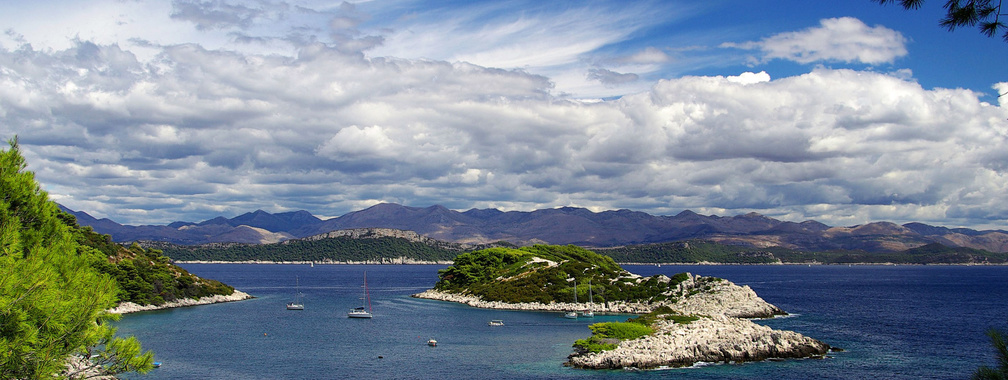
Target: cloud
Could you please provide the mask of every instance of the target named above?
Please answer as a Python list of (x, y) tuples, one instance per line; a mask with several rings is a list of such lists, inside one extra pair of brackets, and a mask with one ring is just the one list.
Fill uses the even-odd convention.
[(169, 16), (174, 19), (192, 22), (200, 30), (216, 29), (247, 28), (252, 24), (253, 20), (261, 15), (263, 11), (238, 4), (231, 4), (226, 1), (218, 0), (205, 1), (179, 0), (172, 0), (173, 11)]
[(660, 50), (653, 47), (649, 47), (631, 56), (626, 59), (627, 62), (642, 64), (657, 64), (666, 63), (672, 59), (667, 54)]
[(569, 204), (603, 209), (632, 207), (662, 215), (685, 209), (722, 213), (754, 211), (841, 223), (868, 217), (1004, 219), (1008, 214), (1004, 159), (1007, 110), (981, 101), (970, 90), (924, 89), (911, 79), (875, 72), (817, 69), (807, 74), (771, 80), (766, 73), (744, 73), (737, 76), (698, 76), (661, 80), (648, 91), (605, 102), (579, 102), (553, 96), (549, 79), (526, 72), (431, 60), (370, 59), (321, 44), (305, 45), (296, 58), (205, 49), (192, 45), (162, 46), (158, 65), (145, 65), (120, 47), (81, 41), (69, 49), (57, 51), (0, 50), (0, 114), (2, 135), (18, 135), (36, 175), (59, 202), (123, 222), (152, 223), (239, 213), (273, 204), (333, 216), (352, 210), (364, 200), (394, 201), (412, 205), (445, 204), (459, 208), (498, 206), (525, 209)]
[[(564, 8), (560, 14), (600, 23), (570, 23), (537, 13), (496, 15), (494, 2), (472, 19), (447, 18), (442, 33), (426, 34), (435, 24), (428, 13), (404, 21), (400, 30), (377, 33), (361, 4), (321, 10), (258, 3), (264, 14), (208, 24), (198, 35), (212, 39), (176, 42), (152, 39), (123, 43), (83, 37), (70, 39), (66, 46), (32, 47), (33, 37), (11, 33), (0, 49), (0, 136), (18, 136), (32, 169), (53, 198), (68, 206), (126, 223), (159, 223), (233, 215), (273, 205), (272, 212), (304, 209), (320, 215), (340, 215), (383, 200), (418, 206), (441, 204), (454, 208), (497, 207), (526, 210), (567, 205), (604, 209), (630, 208), (658, 214), (673, 214), (685, 209), (722, 215), (755, 211), (792, 220), (816, 219), (839, 226), (881, 219), (967, 225), (996, 225), (1008, 217), (1005, 101), (981, 102), (978, 93), (963, 89), (924, 89), (907, 69), (891, 73), (820, 68), (798, 75), (771, 77), (767, 72), (647, 79), (649, 70), (672, 61), (664, 48), (636, 47), (595, 59), (599, 46), (621, 41), (638, 27), (613, 22), (583, 8)], [(582, 101), (564, 94), (563, 74), (597, 86), (639, 86), (643, 89), (609, 101)], [(261, 19), (278, 18), (282, 11), (304, 27), (266, 30)], [(508, 58), (518, 64), (556, 65), (559, 76), (544, 75), (524, 67), (503, 67)], [(466, 62), (455, 58), (511, 49), (515, 57)], [(858, 27), (849, 36), (859, 42), (866, 35), (886, 35), (886, 29)], [(822, 26), (793, 34), (830, 33), (840, 27), (825, 19)], [(443, 51), (422, 39), (437, 37), (462, 48)], [(411, 44), (428, 57), (388, 54)], [(236, 45), (216, 39), (236, 31), (249, 39)], [(521, 61), (522, 53), (531, 48), (549, 50), (533, 61)], [(567, 38), (585, 43), (566, 50), (553, 50)], [(484, 50), (466, 36), (492, 36)], [(207, 13), (229, 3), (195, 2)], [(527, 42), (544, 37), (543, 44), (506, 43), (511, 36)], [(758, 42), (767, 53), (772, 43), (783, 34)], [(193, 21), (172, 20), (177, 23), (196, 31)], [(627, 21), (629, 11), (609, 19)]]
[(762, 60), (782, 59), (803, 63), (839, 61), (848, 63), (857, 62), (868, 64), (892, 63), (896, 59), (907, 55), (906, 40), (901, 33), (882, 26), (870, 27), (858, 19), (850, 17), (822, 19), (819, 26), (800, 31), (776, 34), (757, 42), (733, 43), (724, 43), (722, 47), (761, 51), (763, 56)]
[(753, 84), (758, 83), (769, 82), (771, 78), (764, 70), (758, 73), (747, 72), (743, 73), (738, 76), (730, 76), (726, 78), (729, 82), (744, 84)]
[(617, 85), (632, 82), (639, 79), (638, 75), (631, 73), (620, 73), (600, 68), (594, 68), (589, 70), (587, 75), (588, 79), (595, 80), (607, 85)]

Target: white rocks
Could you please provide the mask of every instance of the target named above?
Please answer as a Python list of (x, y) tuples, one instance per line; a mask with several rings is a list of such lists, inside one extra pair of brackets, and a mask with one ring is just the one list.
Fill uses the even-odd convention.
[[(722, 314), (733, 317), (747, 318), (768, 317), (785, 314), (782, 310), (766, 302), (747, 286), (740, 287), (728, 281), (714, 278), (690, 275), (688, 279), (679, 285), (678, 292), (687, 295), (676, 302), (659, 302), (655, 303), (625, 302), (621, 301), (591, 304), (591, 309), (596, 312), (643, 314), (650, 312), (661, 306), (668, 306), (684, 315), (709, 315)], [(589, 305), (585, 303), (509, 303), (497, 301), (484, 301), (478, 297), (467, 294), (449, 293), (431, 289), (412, 297), (461, 303), (480, 308), (537, 311), (565, 311), (586, 309)]]
[[(634, 340), (621, 342), (615, 350), (598, 353), (576, 353), (569, 356), (567, 364), (575, 367), (596, 369), (674, 367), (689, 366), (699, 362), (734, 362), (757, 361), (773, 358), (798, 358), (822, 356), (830, 350), (830, 346), (822, 342), (791, 331), (774, 330), (743, 318), (759, 318), (787, 314), (780, 309), (762, 299), (749, 286), (738, 286), (728, 281), (714, 278), (689, 275), (678, 287), (674, 294), (680, 296), (676, 302), (639, 303), (614, 302), (596, 303), (590, 308), (596, 312), (644, 314), (666, 305), (681, 315), (699, 316), (699, 320), (686, 324), (677, 324), (670, 321), (658, 321), (654, 327), (656, 333)], [(558, 311), (581, 310), (587, 308), (586, 303), (509, 303), (483, 300), (472, 295), (449, 293), (431, 289), (412, 297), (462, 303), (481, 308), (540, 311)]]
[(583, 310), (589, 307), (595, 312), (612, 313), (643, 314), (651, 311), (654, 306), (650, 304), (617, 302), (587, 304), (589, 303), (563, 303), (555, 302), (547, 304), (537, 302), (531, 303), (509, 303), (498, 301), (484, 301), (478, 297), (470, 295), (451, 293), (431, 289), (420, 293), (412, 295), (411, 297), (460, 303), (479, 308), (530, 311), (551, 311), (564, 312), (574, 310)]
[(659, 321), (654, 327), (656, 332), (652, 335), (620, 343), (616, 349), (599, 353), (584, 353), (571, 355), (567, 364), (575, 367), (597, 369), (675, 367), (689, 366), (699, 362), (737, 362), (758, 361), (773, 358), (801, 358), (825, 355), (831, 349), (827, 344), (791, 331), (774, 330), (748, 320), (720, 315), (702, 317), (698, 320), (687, 324), (676, 324), (669, 321)]
[(231, 295), (217, 295), (204, 297), (197, 299), (193, 299), (187, 298), (169, 302), (161, 305), (140, 305), (130, 302), (126, 302), (120, 303), (117, 307), (107, 310), (113, 314), (123, 314), (144, 311), (201, 305), (226, 302), (238, 301), (253, 298), (251, 295), (235, 289)]
[(726, 280), (691, 275), (689, 279), (680, 284), (680, 288), (687, 294), (691, 291), (697, 291), (696, 293), (684, 298), (669, 306), (683, 315), (708, 315), (723, 314), (727, 316), (739, 318), (764, 318), (786, 314), (784, 311), (760, 298), (749, 286), (739, 286)]

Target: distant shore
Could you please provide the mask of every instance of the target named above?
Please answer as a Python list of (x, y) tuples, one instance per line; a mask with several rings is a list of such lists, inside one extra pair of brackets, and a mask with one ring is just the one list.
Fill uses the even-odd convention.
[(167, 302), (161, 305), (141, 305), (131, 302), (124, 302), (113, 308), (107, 311), (113, 314), (123, 314), (147, 311), (202, 305), (239, 301), (254, 298), (254, 297), (237, 289), (230, 295), (220, 295), (208, 296), (197, 299), (188, 298)]
[(379, 260), (347, 261), (328, 260), (318, 261), (280, 261), (258, 260), (227, 261), (221, 260), (186, 260), (172, 261), (176, 264), (262, 264), (309, 265), (313, 264), (326, 265), (451, 265), (454, 261), (432, 261), (418, 260), (402, 257), (396, 258), (384, 258)]

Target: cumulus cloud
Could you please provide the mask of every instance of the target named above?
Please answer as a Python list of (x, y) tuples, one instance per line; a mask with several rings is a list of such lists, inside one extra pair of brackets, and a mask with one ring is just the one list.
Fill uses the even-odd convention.
[(120, 47), (83, 42), (62, 51), (0, 50), (0, 114), (2, 135), (18, 135), (34, 172), (57, 201), (124, 222), (152, 223), (246, 212), (271, 203), (331, 216), (352, 210), (364, 200), (394, 201), (412, 205), (444, 204), (455, 208), (488, 207), (534, 208), (570, 204), (598, 208), (633, 208), (660, 214), (686, 209), (722, 213), (754, 211), (841, 223), (862, 218), (954, 218), (997, 221), (1008, 216), (1005, 168), (1006, 109), (983, 102), (970, 90), (925, 89), (913, 81), (884, 73), (823, 69), (771, 81), (767, 73), (686, 77), (659, 81), (649, 91), (606, 102), (585, 103), (554, 97), (547, 78), (522, 72), (440, 61), (367, 58), (320, 44), (304, 46), (296, 59), (203, 49), (193, 45), (164, 46), (159, 65), (145, 65)]
[(781, 59), (804, 63), (837, 61), (844, 62), (858, 62), (868, 64), (890, 63), (907, 54), (906, 39), (900, 32), (881, 26), (870, 27), (858, 19), (850, 17), (822, 19), (819, 26), (800, 31), (776, 34), (759, 41), (740, 43), (724, 43), (722, 47), (762, 51), (763, 60)]
[[(961, 225), (997, 224), (1008, 216), (1006, 97), (990, 105), (968, 89), (924, 89), (906, 69), (892, 73), (820, 68), (804, 74), (772, 78), (765, 72), (723, 76), (689, 76), (646, 82), (625, 67), (658, 65), (671, 59), (657, 48), (631, 49), (608, 66), (571, 70), (578, 78), (613, 85), (643, 83), (651, 87), (608, 101), (580, 101), (558, 92), (556, 78), (527, 70), (437, 57), (402, 58), (386, 53), (406, 40), (424, 48), (418, 37), (390, 32), (391, 48), (357, 30), (368, 21), (351, 5), (327, 12), (293, 8), (289, 15), (314, 20), (318, 29), (264, 33), (252, 14), (247, 28), (240, 19), (207, 25), (209, 35), (221, 28), (242, 29), (251, 44), (277, 43), (287, 47), (262, 51), (205, 43), (155, 41), (132, 45), (81, 38), (72, 39), (63, 47), (35, 47), (14, 32), (0, 47), (0, 136), (18, 136), (30, 167), (54, 199), (70, 207), (126, 223), (159, 223), (233, 215), (276, 204), (271, 212), (304, 209), (320, 215), (340, 215), (384, 200), (418, 206), (441, 204), (452, 208), (493, 207), (527, 210), (568, 204), (601, 210), (627, 208), (671, 215), (685, 209), (722, 215), (755, 211), (792, 220), (816, 219), (839, 226), (872, 220), (931, 221)], [(485, 28), (487, 35), (505, 35), (502, 25), (513, 25), (514, 36), (535, 40), (534, 15)], [(562, 62), (578, 61), (583, 47), (549, 53)], [(825, 20), (822, 27), (796, 33), (794, 37), (843, 30)], [(854, 25), (852, 36), (886, 35), (885, 30)], [(229, 2), (189, 2), (210, 11)], [(608, 35), (586, 42), (590, 47), (614, 41)], [(473, 24), (447, 24), (452, 28), (472, 32)], [(483, 50), (460, 49), (458, 54), (480, 54)], [(843, 53), (865, 63), (868, 56)], [(994, 85), (1006, 93), (1008, 84)]]

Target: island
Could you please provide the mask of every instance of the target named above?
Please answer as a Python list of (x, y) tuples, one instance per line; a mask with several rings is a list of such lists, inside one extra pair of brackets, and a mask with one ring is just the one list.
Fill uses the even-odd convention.
[(639, 315), (624, 322), (604, 322), (591, 325), (592, 336), (573, 343), (575, 350), (564, 365), (590, 369), (649, 368), (690, 366), (700, 362), (746, 362), (778, 359), (823, 357), (833, 348), (828, 344), (795, 332), (776, 330), (754, 323), (751, 319), (787, 315), (784, 311), (764, 301), (749, 286), (739, 286), (723, 279), (681, 273), (670, 277), (663, 275), (644, 277), (625, 271), (610, 258), (575, 246), (536, 245), (522, 248), (491, 248), (459, 255), (452, 266), (439, 272), (439, 280), (433, 288), (412, 297), (455, 302), (481, 308), (536, 311), (622, 313)]

